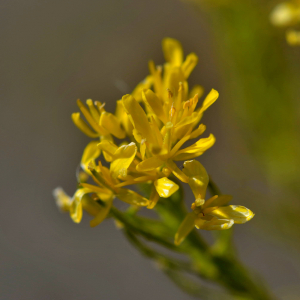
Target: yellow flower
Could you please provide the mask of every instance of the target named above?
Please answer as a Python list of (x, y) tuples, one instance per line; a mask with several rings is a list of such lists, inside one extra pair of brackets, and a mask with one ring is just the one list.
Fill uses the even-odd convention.
[[(196, 128), (204, 112), (218, 97), (218, 91), (212, 90), (204, 101), (201, 107), (197, 108), (198, 99), (203, 93), (202, 87), (197, 86), (191, 91), (188, 101), (188, 85), (186, 80), (197, 63), (198, 59), (194, 53), (188, 55), (185, 61), (183, 61), (183, 52), (180, 43), (174, 39), (166, 38), (163, 42), (163, 49), (167, 62), (163, 68), (155, 66), (153, 62), (149, 63), (151, 75), (134, 90), (133, 94), (123, 96), (122, 102), (118, 101), (116, 113), (128, 136), (133, 137), (136, 143), (130, 143), (132, 151), (124, 152), (126, 146), (122, 145), (120, 149), (112, 141), (104, 140), (97, 146), (103, 151), (106, 161), (111, 162), (110, 170), (115, 178), (123, 180), (117, 187), (150, 181), (155, 184), (150, 199), (151, 204), (149, 208), (153, 208), (159, 197), (169, 197), (178, 189), (178, 185), (168, 178), (172, 173), (183, 182), (188, 182), (188, 177), (179, 169), (174, 161), (178, 161), (198, 157), (214, 144), (215, 140), (213, 135), (200, 139), (192, 145), (183, 149), (180, 148), (189, 140), (196, 138), (204, 132), (206, 127), (202, 124)], [(153, 83), (155, 93), (149, 89)], [(144, 103), (144, 108), (140, 105), (140, 101)], [(124, 151), (122, 159), (119, 155)]]
[(228, 195), (216, 195), (205, 201), (205, 196), (209, 178), (205, 169), (197, 160), (185, 161), (183, 172), (190, 178), (189, 185), (193, 192), (196, 199), (192, 206), (193, 211), (186, 216), (179, 228), (175, 236), (175, 244), (179, 245), (192, 230), (194, 226), (199, 229), (208, 230), (222, 230), (230, 228), (234, 223), (241, 224), (246, 222), (253, 218), (254, 213), (245, 207), (233, 205), (225, 206), (227, 203), (231, 201), (232, 197)]
[[(287, 2), (283, 2), (278, 4), (272, 11), (270, 15), (270, 20), (273, 25), (279, 27), (284, 27), (293, 26), (299, 24), (300, 20), (300, 2), (298, 1), (291, 1)], [(289, 45), (293, 46), (297, 46), (300, 45), (300, 32), (293, 29), (290, 29), (286, 31), (286, 39)]]
[(282, 27), (284, 27), (294, 25), (300, 21), (300, 3), (292, 2), (294, 1), (291, 1), (287, 2), (282, 2), (275, 6), (271, 13), (270, 18), (271, 23), (275, 26)]
[[(155, 66), (154, 61), (149, 62), (150, 75), (135, 88), (131, 95), (125, 95), (117, 103), (115, 115), (105, 111), (104, 104), (98, 101), (93, 102), (90, 98), (86, 101), (87, 107), (78, 99), (77, 104), (87, 123), (80, 118), (80, 113), (72, 113), (72, 120), (79, 129), (94, 140), (89, 143), (84, 150), (80, 165), (83, 170), (79, 179), (80, 187), (71, 199), (61, 189), (55, 190), (55, 197), (59, 206), (62, 210), (69, 211), (72, 219), (77, 223), (81, 222), (83, 208), (95, 216), (90, 225), (95, 226), (105, 219), (109, 212), (114, 198), (135, 206), (146, 206), (151, 209), (155, 206), (160, 197), (168, 198), (178, 190), (179, 186), (169, 178), (172, 174), (182, 181), (189, 184), (193, 191), (197, 191), (194, 210), (198, 216), (189, 218), (189, 222), (195, 224), (200, 228), (214, 228), (222, 226), (214, 219), (223, 220), (215, 215), (221, 208), (205, 207), (204, 200), (207, 183), (200, 175), (189, 173), (189, 162), (184, 163), (185, 167), (183, 171), (176, 166), (176, 161), (190, 160), (201, 155), (215, 143), (215, 137), (211, 134), (205, 138), (201, 138), (191, 145), (185, 146), (186, 142), (198, 138), (206, 129), (205, 125), (199, 124), (205, 110), (216, 101), (220, 94), (213, 88), (203, 101), (201, 106), (197, 107), (198, 101), (203, 94), (202, 86), (196, 86), (189, 92), (187, 80), (198, 61), (198, 57), (193, 53), (189, 54), (185, 59), (181, 45), (177, 40), (167, 38), (163, 40), (162, 46), (166, 62), (163, 66)], [(144, 182), (153, 183), (149, 200), (137, 193), (124, 187), (130, 185), (138, 184)], [(215, 214), (212, 220), (205, 219), (205, 224), (200, 220), (204, 220), (200, 213), (206, 213), (209, 208), (210, 215)], [(102, 165), (101, 161), (96, 162), (101, 153), (109, 164), (109, 168)], [(124, 141), (118, 145), (114, 142), (113, 137), (123, 140), (127, 135), (132, 142)], [(86, 183), (90, 176), (96, 185)], [(207, 173), (203, 168), (202, 175)], [(201, 193), (201, 183), (203, 189)]]

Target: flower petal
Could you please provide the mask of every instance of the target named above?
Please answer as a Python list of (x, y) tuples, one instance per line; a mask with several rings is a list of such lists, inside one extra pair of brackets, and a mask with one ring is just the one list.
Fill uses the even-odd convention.
[(184, 82), (185, 79), (181, 69), (180, 67), (174, 67), (167, 73), (165, 81), (165, 87), (170, 90), (173, 94), (177, 95), (179, 88), (179, 84), (180, 82)]
[(186, 237), (193, 229), (195, 225), (196, 216), (194, 212), (192, 212), (188, 214), (187, 215), (181, 224), (175, 236), (175, 240), (174, 242), (177, 246), (181, 244)]
[(131, 144), (125, 145), (122, 146), (117, 149), (113, 156), (113, 161), (111, 162), (110, 169), (111, 172), (113, 177), (116, 178), (120, 175), (122, 176), (126, 176), (127, 174), (127, 170), (130, 165), (133, 161), (135, 157), (137, 151), (137, 147), (135, 143), (132, 142)]
[(109, 132), (113, 135), (119, 139), (124, 139), (126, 135), (124, 130), (121, 128), (120, 123), (120, 122), (116, 116), (112, 114), (107, 112), (103, 112), (101, 115), (100, 120), (100, 125)]
[(233, 226), (234, 222), (232, 219), (224, 219), (212, 218), (211, 220), (207, 220), (200, 218), (199, 218), (195, 221), (195, 225), (198, 229), (209, 230), (223, 230), (231, 228)]
[(233, 223), (242, 224), (250, 220), (254, 217), (254, 213), (250, 210), (244, 206), (230, 205), (231, 206), (220, 207), (209, 214), (218, 218), (227, 219), (231, 219), (235, 222)]
[(205, 199), (206, 190), (208, 185), (209, 179), (208, 175), (205, 169), (199, 161), (193, 160), (189, 160), (191, 161), (185, 161), (183, 165), (184, 165), (183, 171), (189, 179), (188, 183), (191, 188), (196, 199), (200, 198), (201, 199)]
[(183, 182), (188, 183), (189, 181), (189, 177), (185, 175), (171, 159), (166, 162), (166, 166), (170, 169), (175, 176)]
[(180, 42), (175, 39), (171, 38), (164, 38), (162, 42), (162, 46), (165, 58), (165, 60), (174, 66), (181, 66), (183, 59), (183, 51)]
[(198, 94), (198, 98), (202, 98), (200, 97), (202, 96), (204, 92), (204, 88), (203, 87), (199, 85), (194, 85), (189, 94), (189, 98), (190, 98), (194, 97), (197, 93)]
[(81, 118), (80, 115), (79, 111), (78, 113), (73, 113), (71, 116), (72, 120), (74, 123), (83, 133), (92, 138), (95, 138), (99, 136), (99, 133), (94, 132)]
[(164, 162), (165, 161), (159, 160), (161, 159), (155, 157), (151, 157), (141, 162), (136, 166), (136, 170), (140, 172), (143, 172), (152, 170), (157, 168), (161, 166)]
[(81, 167), (86, 171), (88, 171), (88, 166), (91, 160), (93, 161), (97, 158), (98, 158), (101, 153), (101, 151), (97, 146), (99, 143), (99, 141), (92, 141), (85, 147), (81, 160)]
[(94, 105), (93, 101), (90, 99), (89, 98), (86, 102), (86, 103), (89, 108), (91, 114), (95, 121), (98, 123), (99, 121), (100, 116), (98, 111)]
[(81, 183), (81, 186), (90, 190), (90, 192), (93, 192), (97, 194), (101, 200), (106, 201), (112, 198), (113, 195), (111, 190), (93, 185), (85, 183)]
[(90, 113), (81, 101), (78, 98), (77, 103), (77, 104), (79, 108), (91, 126), (95, 131), (102, 135), (107, 135), (108, 133), (105, 129), (98, 125), (98, 124), (91, 115)]
[(208, 95), (206, 97), (203, 103), (200, 111), (203, 112), (217, 100), (219, 96), (219, 94), (216, 90), (212, 89)]
[(96, 146), (104, 152), (102, 153), (107, 155), (105, 157), (106, 161), (111, 162), (113, 160), (113, 156), (116, 151), (118, 148), (114, 143), (108, 140), (103, 140)]
[(130, 95), (126, 95), (122, 97), (122, 99), (125, 111), (127, 112), (136, 130), (149, 142), (153, 144), (157, 143), (156, 142), (152, 132), (151, 129), (148, 119), (145, 112), (137, 101)]
[(132, 136), (133, 126), (130, 120), (129, 119), (128, 115), (125, 111), (122, 100), (118, 100), (117, 103), (115, 114), (115, 115), (118, 119), (122, 125), (125, 130), (127, 135), (130, 136)]
[(196, 157), (200, 155), (213, 146), (216, 140), (214, 136), (215, 135), (209, 134), (211, 135), (207, 138), (204, 138), (200, 139), (194, 144), (186, 148), (179, 150), (176, 154), (173, 159), (177, 161), (181, 160), (185, 160), (187, 159)]
[(211, 198), (206, 201), (202, 208), (204, 209), (210, 207), (219, 206), (223, 206), (227, 204), (232, 200), (232, 196), (228, 195), (217, 195)]
[(131, 94), (138, 102), (142, 101), (142, 93), (143, 89), (149, 89), (153, 83), (153, 77), (150, 75), (143, 80), (143, 81), (138, 84), (132, 92)]
[(167, 117), (164, 113), (164, 109), (160, 99), (158, 98), (154, 92), (149, 89), (147, 90), (143, 90), (142, 95), (143, 100), (146, 106), (148, 106), (163, 123), (167, 123), (168, 122), (168, 118)]
[(158, 193), (160, 197), (167, 198), (169, 197), (176, 192), (179, 188), (179, 186), (175, 183), (167, 178), (166, 176), (155, 181), (154, 183), (156, 190)]
[(199, 137), (206, 129), (206, 126), (204, 124), (200, 124), (198, 128), (196, 129), (191, 133), (189, 138), (192, 139)]
[(157, 203), (160, 197), (157, 191), (156, 190), (155, 186), (153, 186), (151, 192), (149, 199), (149, 203), (150, 202), (148, 206), (146, 207), (149, 209), (153, 209)]
[(132, 205), (142, 206), (146, 206), (150, 204), (149, 200), (143, 197), (137, 193), (131, 190), (127, 189), (121, 189), (120, 192), (115, 196), (118, 198), (122, 201)]
[(185, 77), (187, 79), (197, 64), (198, 62), (198, 58), (196, 54), (194, 53), (190, 53), (186, 58), (186, 59), (182, 65), (182, 70)]
[(78, 189), (74, 194), (72, 203), (70, 207), (70, 216), (75, 223), (80, 223), (80, 222), (82, 218), (82, 204), (81, 200), (84, 195), (91, 192), (90, 190), (86, 188), (81, 188), (83, 189)]

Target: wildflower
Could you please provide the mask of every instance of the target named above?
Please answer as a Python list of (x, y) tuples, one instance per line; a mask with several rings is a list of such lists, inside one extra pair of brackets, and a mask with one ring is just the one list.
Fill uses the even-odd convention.
[[(113, 204), (115, 198), (134, 206), (140, 207), (145, 206), (150, 209), (154, 208), (160, 197), (167, 198), (174, 194), (179, 188), (178, 184), (169, 178), (172, 174), (184, 183), (188, 183), (193, 190), (199, 190), (199, 185), (205, 186), (204, 193), (195, 195), (196, 199), (193, 207), (194, 213), (189, 215), (188, 222), (203, 229), (230, 226), (225, 224), (231, 224), (232, 218), (222, 218), (216, 215), (226, 208), (217, 207), (225, 196), (219, 196), (219, 202), (213, 202), (214, 206), (207, 206), (204, 202), (205, 192), (208, 180), (197, 181), (198, 175), (202, 178), (206, 173), (203, 167), (201, 175), (190, 172), (189, 167), (199, 162), (193, 161), (183, 163), (185, 167), (182, 171), (177, 167), (176, 162), (193, 159), (201, 155), (215, 143), (215, 137), (211, 134), (205, 138), (197, 138), (204, 133), (206, 126), (200, 123), (203, 114), (217, 99), (219, 95), (216, 90), (211, 90), (204, 100), (201, 106), (197, 107), (198, 102), (203, 93), (202, 86), (196, 86), (189, 92), (187, 80), (198, 61), (198, 57), (193, 53), (189, 54), (184, 61), (183, 51), (180, 42), (170, 38), (165, 38), (162, 44), (166, 63), (162, 66), (155, 66), (154, 62), (150, 60), (149, 67), (150, 74), (133, 91), (131, 95), (125, 95), (117, 103), (115, 115), (107, 112), (101, 102), (88, 99), (85, 106), (79, 99), (77, 104), (87, 123), (81, 117), (79, 112), (72, 114), (72, 119), (75, 125), (84, 133), (93, 139), (84, 149), (80, 164), (82, 171), (78, 171), (78, 177), (79, 186), (73, 197), (66, 195), (62, 189), (56, 189), (54, 193), (58, 206), (64, 211), (69, 211), (73, 221), (77, 223), (81, 222), (83, 209), (95, 217), (91, 222), (91, 226), (95, 226), (102, 222), (108, 215)], [(132, 190), (123, 187), (146, 182), (152, 184), (152, 189), (148, 200)], [(109, 167), (103, 166), (99, 158), (102, 153)], [(198, 140), (190, 146), (183, 146), (186, 142), (194, 139)], [(121, 144), (116, 144), (114, 138), (122, 140)], [(184, 230), (191, 230), (189, 226), (183, 225)], [(179, 229), (179, 240), (183, 239)], [(129, 137), (130, 141), (124, 140), (125, 136)], [(91, 178), (94, 184), (87, 182)]]
[[(196, 157), (202, 154), (214, 144), (215, 140), (213, 135), (199, 140), (191, 146), (181, 149), (184, 143), (201, 135), (205, 130), (205, 126), (201, 124), (195, 128), (200, 121), (204, 111), (218, 98), (218, 92), (212, 89), (200, 108), (196, 109), (199, 97), (204, 92), (200, 85), (193, 89), (188, 101), (188, 86), (186, 80), (197, 63), (198, 59), (194, 53), (188, 55), (185, 61), (183, 61), (183, 52), (180, 43), (174, 39), (166, 38), (163, 42), (163, 48), (167, 63), (163, 67), (155, 67), (154, 63), (150, 61), (149, 66), (151, 75), (134, 90), (132, 94), (123, 96), (122, 100), (117, 102), (116, 114), (126, 133), (135, 142), (128, 145), (116, 146), (112, 140), (102, 139), (98, 146), (104, 154), (106, 160), (111, 163), (110, 169), (114, 177), (124, 181), (115, 186), (119, 187), (149, 181), (153, 181), (153, 191), (149, 199), (152, 204), (147, 208), (153, 208), (159, 197), (169, 197), (178, 190), (179, 186), (168, 178), (172, 173), (183, 182), (188, 182), (188, 178), (177, 166), (175, 162)], [(130, 148), (138, 150), (129, 154)], [(149, 89), (153, 85), (155, 93)], [(144, 108), (140, 105), (143, 101)]]
[(248, 209), (246, 207), (233, 205), (225, 206), (233, 198), (228, 195), (216, 195), (205, 201), (205, 196), (209, 178), (205, 169), (197, 160), (185, 161), (183, 172), (190, 178), (189, 185), (193, 192), (196, 199), (192, 206), (193, 211), (186, 216), (179, 228), (175, 236), (175, 244), (179, 245), (191, 231), (194, 227), (205, 230), (223, 230), (231, 228), (234, 223), (241, 224), (246, 222), (253, 218), (254, 214)]

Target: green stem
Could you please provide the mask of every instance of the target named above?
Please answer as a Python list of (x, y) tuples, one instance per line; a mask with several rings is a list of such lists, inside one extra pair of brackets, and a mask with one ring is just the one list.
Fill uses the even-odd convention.
[[(267, 300), (274, 299), (267, 291), (261, 282), (256, 281), (249, 272), (239, 261), (236, 257), (235, 252), (227, 250), (231, 247), (231, 234), (228, 236), (218, 235), (216, 245), (209, 246), (202, 238), (195, 229), (190, 234), (180, 246), (174, 246), (173, 239), (175, 233), (186, 213), (186, 209), (183, 202), (183, 193), (182, 190), (168, 199), (160, 199), (156, 207), (156, 211), (160, 217), (161, 221), (155, 221), (148, 219), (126, 212), (122, 212), (113, 207), (111, 210), (111, 215), (124, 225), (123, 229), (127, 238), (133, 246), (139, 250), (142, 254), (158, 263), (166, 274), (176, 285), (188, 293), (203, 299), (210, 299), (207, 293), (199, 293), (200, 288), (196, 288), (195, 281), (185, 274), (192, 274), (200, 279), (216, 283), (223, 287), (232, 295), (237, 299), (258, 300)], [(145, 239), (167, 249), (167, 253), (163, 254), (148, 246), (142, 239)], [(221, 194), (216, 184), (211, 180), (210, 186), (214, 191), (214, 193)], [(174, 252), (183, 256), (183, 260), (172, 257)]]

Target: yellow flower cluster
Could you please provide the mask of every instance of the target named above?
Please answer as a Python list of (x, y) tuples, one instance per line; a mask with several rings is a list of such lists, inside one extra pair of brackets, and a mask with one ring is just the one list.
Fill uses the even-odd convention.
[(286, 39), (288, 43), (292, 46), (300, 46), (300, 31), (293, 28), (295, 26), (300, 24), (300, 0), (292, 0), (290, 1), (282, 2), (275, 6), (270, 15), (270, 21), (274, 26), (288, 28), (286, 32)]
[[(63, 211), (69, 211), (73, 221), (80, 223), (83, 209), (95, 217), (90, 224), (95, 226), (102, 222), (108, 214), (115, 198), (134, 206), (145, 206), (150, 209), (154, 208), (160, 197), (168, 198), (178, 190), (179, 186), (171, 179), (176, 177), (181, 181), (189, 184), (195, 196), (195, 201), (192, 207), (193, 211), (185, 218), (176, 235), (175, 243), (180, 244), (193, 227), (208, 230), (218, 230), (230, 228), (235, 223), (243, 223), (253, 218), (253, 212), (241, 206), (224, 206), (232, 198), (228, 196), (215, 196), (205, 202), (205, 193), (209, 180), (205, 169), (195, 158), (201, 155), (215, 143), (215, 137), (211, 134), (205, 138), (198, 138), (206, 129), (205, 125), (199, 124), (205, 110), (216, 101), (219, 95), (217, 91), (212, 89), (198, 108), (198, 102), (203, 93), (203, 88), (197, 85), (189, 92), (187, 79), (199, 60), (194, 53), (189, 54), (184, 61), (182, 46), (176, 39), (165, 38), (162, 44), (166, 62), (163, 67), (155, 65), (153, 61), (149, 62), (150, 75), (134, 89), (133, 93), (124, 96), (118, 101), (115, 114), (107, 112), (103, 103), (87, 100), (85, 105), (78, 99), (77, 104), (88, 124), (82, 119), (79, 112), (72, 114), (72, 120), (79, 129), (88, 136), (97, 139), (90, 142), (85, 149), (81, 161), (81, 169), (94, 180), (94, 184), (82, 182), (72, 198), (66, 195), (60, 187), (53, 192), (58, 205)], [(146, 182), (153, 184), (149, 199), (125, 187)], [(99, 159), (96, 164), (96, 160), (101, 154), (111, 167), (104, 167)], [(183, 170), (179, 169), (175, 161), (185, 161)], [(185, 142), (194, 139), (198, 140), (191, 145), (184, 148)], [(121, 139), (127, 138), (119, 145), (113, 138)]]

